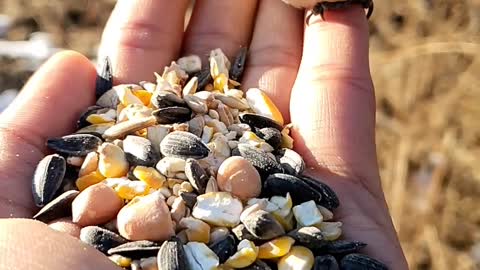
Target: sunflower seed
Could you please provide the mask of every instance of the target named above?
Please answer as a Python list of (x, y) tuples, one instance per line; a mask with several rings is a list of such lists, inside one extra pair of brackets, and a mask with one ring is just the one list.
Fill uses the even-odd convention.
[(211, 77), (210, 70), (208, 67), (206, 67), (204, 68), (198, 72), (197, 72), (195, 76), (198, 77), (198, 88), (199, 90), (203, 90), (207, 85), (213, 81), (213, 78)]
[(249, 125), (253, 128), (261, 129), (264, 128), (269, 127), (274, 128), (280, 131), (282, 130), (282, 126), (278, 123), (271, 119), (270, 118), (255, 114), (246, 113), (241, 115), (240, 116), (240, 121)]
[(304, 175), (300, 176), (299, 176), (303, 181), (322, 195), (322, 199), (319, 201), (317, 201), (318, 204), (325, 207), (330, 210), (336, 209), (339, 205), (339, 201), (338, 197), (331, 187), (320, 181)]
[(175, 131), (168, 134), (162, 141), (160, 145), (161, 153), (165, 156), (169, 157), (190, 158), (199, 159), (207, 157), (210, 151), (206, 145), (201, 141), (199, 137), (193, 134), (186, 132), (179, 131)]
[(270, 240), (279, 236), (286, 234), (281, 224), (275, 219), (273, 215), (263, 210), (257, 210), (249, 215), (244, 219), (243, 223), (249, 232), (256, 237), (263, 240)]
[(322, 249), (326, 254), (339, 255), (343, 255), (352, 253), (356, 253), (368, 245), (367, 244), (362, 242), (357, 241), (337, 240), (335, 241), (329, 241)]
[(176, 107), (168, 107), (159, 109), (152, 112), (152, 115), (156, 117), (158, 123), (161, 124), (170, 124), (188, 121), (189, 120), (191, 119), (191, 111), (189, 108), (174, 106)]
[(380, 262), (368, 256), (363, 254), (354, 253), (346, 256), (340, 261), (340, 267), (341, 269), (350, 270), (387, 270), (388, 268), (387, 266)]
[(232, 150), (232, 155), (239, 155), (246, 159), (256, 168), (263, 179), (267, 177), (272, 174), (277, 173), (283, 172), (282, 168), (276, 160), (272, 158), (266, 153), (260, 150), (255, 147), (248, 144), (239, 144), (237, 150), (238, 152)]
[(199, 194), (201, 194), (205, 193), (205, 189), (208, 182), (209, 178), (208, 174), (206, 172), (196, 160), (190, 158), (186, 160), (185, 171), (187, 178), (196, 191), (197, 190)]
[(275, 149), (279, 148), (281, 144), (282, 137), (281, 133), (278, 129), (274, 128), (264, 128), (260, 129), (257, 129), (256, 134), (258, 137), (264, 140)]
[(47, 204), (38, 212), (33, 216), (33, 220), (34, 219), (47, 223), (53, 220), (65, 217), (71, 216), (71, 204), (73, 200), (80, 192), (75, 190), (70, 190), (63, 193), (59, 196)]
[(105, 57), (101, 63), (100, 69), (97, 74), (96, 83), (96, 95), (97, 99), (113, 87), (113, 79), (111, 63), (109, 57)]
[(309, 185), (299, 178), (291, 175), (277, 173), (271, 175), (265, 180), (264, 185), (262, 191), (266, 197), (277, 196), (286, 196), (287, 192), (291, 195), (294, 205), (297, 205), (307, 201), (313, 200), (319, 205), (322, 199), (322, 194), (317, 190)]
[(228, 235), (228, 236), (209, 245), (209, 248), (218, 256), (220, 263), (224, 263), (229, 257), (236, 253), (236, 245), (234, 237), (232, 235)]
[(211, 250), (204, 243), (194, 242), (189, 242), (184, 246), (187, 259), (190, 269), (201, 270), (212, 270), (217, 269), (219, 263), (219, 259), (215, 253)]
[(87, 134), (73, 134), (57, 138), (51, 138), (47, 140), (47, 147), (61, 154), (73, 156), (86, 156), (90, 152), (95, 151), (102, 142), (102, 141), (99, 137)]
[(306, 166), (304, 161), (302, 157), (296, 152), (292, 150), (287, 148), (282, 148), (278, 153), (277, 157), (281, 165), (286, 173), (293, 175), (300, 175), (304, 170)]
[(313, 270), (338, 270), (340, 269), (336, 260), (335, 257), (334, 257), (330, 255), (327, 255), (323, 256), (319, 256), (315, 258), (314, 267), (313, 265)]
[(164, 242), (161, 247), (158, 253), (157, 258), (157, 264), (159, 270), (191, 270), (187, 263), (186, 256), (183, 245), (176, 237), (172, 239)]
[(120, 100), (117, 94), (117, 91), (113, 88), (104, 93), (104, 94), (97, 99), (96, 105), (106, 108), (109, 108), (116, 109), (118, 104), (120, 103)]
[(152, 94), (151, 100), (151, 104), (157, 109), (170, 107), (175, 106), (183, 107), (186, 105), (184, 100), (180, 97), (173, 93), (169, 91), (156, 91), (153, 96)]
[(231, 79), (235, 81), (240, 82), (243, 76), (243, 74), (247, 57), (248, 50), (246, 47), (242, 47), (236, 56), (230, 70), (230, 79)]
[(96, 226), (88, 226), (81, 229), (80, 236), (80, 240), (92, 246), (101, 252), (107, 255), (107, 251), (110, 249), (125, 243), (128, 241), (121, 236), (110, 231)]
[(148, 139), (142, 137), (129, 135), (123, 141), (123, 149), (126, 155), (127, 160), (131, 166), (134, 165), (145, 166), (149, 167), (154, 166), (157, 162), (159, 157), (157, 155), (154, 151), (152, 144)]
[(54, 155), (49, 155), (42, 159), (38, 164), (35, 171), (32, 183), (32, 191), (35, 204), (39, 207), (43, 207), (44, 206), (51, 201), (52, 201), (57, 191), (60, 187), (62, 183), (66, 170), (66, 163), (65, 159), (57, 154), (52, 154)]
[(232, 227), (232, 232), (235, 236), (238, 241), (247, 240), (253, 241), (255, 240), (259, 240), (259, 239), (248, 231), (244, 224), (239, 224), (239, 225), (233, 228)]
[(108, 252), (109, 255), (117, 254), (131, 258), (143, 258), (147, 257), (154, 256), (159, 252), (160, 246), (158, 243), (146, 240), (142, 240), (140, 241), (128, 242), (109, 249)]

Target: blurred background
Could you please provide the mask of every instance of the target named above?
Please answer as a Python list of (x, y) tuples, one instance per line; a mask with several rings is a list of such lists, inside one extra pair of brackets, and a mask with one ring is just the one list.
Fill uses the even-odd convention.
[[(375, 13), (371, 21), (371, 66), (377, 94), (377, 146), (384, 188), (390, 209), (411, 269), (480, 269), (480, 0), (419, 0), (385, 1), (377, 0)], [(6, 106), (36, 68), (50, 55), (60, 48), (67, 48), (79, 51), (94, 60), (102, 29), (114, 4), (114, 0), (83, 0), (71, 1), (49, 0), (0, 0), (0, 110)]]

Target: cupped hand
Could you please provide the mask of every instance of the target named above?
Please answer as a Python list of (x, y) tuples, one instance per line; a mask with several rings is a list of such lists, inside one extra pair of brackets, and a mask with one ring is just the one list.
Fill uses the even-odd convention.
[[(308, 25), (304, 25), (304, 12), (290, 7), (278, 0), (233, 0), (229, 1), (197, 0), (189, 26), (184, 30), (184, 19), (190, 0), (119, 0), (104, 31), (100, 53), (112, 58), (115, 83), (130, 83), (144, 80), (153, 81), (153, 71), (160, 71), (173, 60), (182, 55), (195, 54), (206, 56), (210, 50), (219, 47), (232, 58), (241, 46), (249, 46), (249, 57), (241, 88), (258, 87), (266, 91), (279, 107), (285, 118), (294, 124), (295, 149), (305, 157), (309, 168), (308, 173), (328, 183), (338, 193), (341, 203), (334, 215), (344, 223), (345, 238), (369, 243), (365, 252), (386, 263), (392, 269), (408, 269), (385, 202), (378, 171), (375, 144), (375, 101), (368, 60), (368, 27), (364, 12), (359, 6), (342, 11), (327, 11), (323, 18), (312, 17)], [(73, 52), (62, 52), (53, 57), (31, 78), (15, 101), (0, 117), (0, 217), (31, 217), (36, 210), (31, 197), (31, 178), (36, 165), (46, 152), (44, 145), (46, 138), (64, 135), (73, 131), (75, 121), (84, 108), (94, 103), (95, 68), (85, 57)], [(73, 238), (54, 231), (37, 222), (17, 219), (0, 220), (0, 269), (117, 269), (106, 258), (96, 251), (81, 244)]]

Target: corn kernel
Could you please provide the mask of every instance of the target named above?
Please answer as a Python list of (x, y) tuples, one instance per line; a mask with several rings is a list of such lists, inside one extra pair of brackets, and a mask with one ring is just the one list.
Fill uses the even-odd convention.
[(140, 180), (144, 182), (150, 187), (156, 189), (160, 189), (166, 181), (166, 177), (160, 174), (155, 168), (142, 166), (137, 166), (133, 171), (133, 175)]
[(144, 89), (140, 90), (134, 90), (132, 91), (133, 95), (135, 95), (143, 104), (143, 105), (147, 106), (150, 104), (151, 96), (152, 98), (152, 93), (151, 93), (146, 90), (142, 90)]
[(225, 86), (228, 86), (228, 79), (225, 74), (221, 73), (215, 78), (214, 83), (214, 90), (219, 90), (217, 91), (223, 92)]
[(294, 216), (292, 211), (288, 212), (288, 214), (284, 215), (286, 214), (281, 213), (281, 209), (277, 211), (271, 212), (271, 213), (275, 219), (279, 222), (286, 231), (289, 231), (293, 229), (294, 227)]
[(130, 267), (132, 260), (129, 258), (116, 254), (108, 257), (109, 259), (117, 265), (121, 267)]
[(81, 177), (76, 180), (76, 185), (80, 192), (81, 191), (82, 191), (88, 187), (93, 185), (99, 183), (105, 179), (105, 178), (101, 173), (97, 171), (94, 171)]
[(257, 88), (250, 88), (246, 93), (246, 97), (247, 101), (250, 106), (254, 111), (256, 113), (265, 117), (272, 119), (282, 125), (284, 124), (284, 120), (282, 115), (279, 110), (273, 102), (267, 95), (266, 93), (261, 90)]
[(284, 128), (281, 133), (282, 136), (281, 141), (281, 147), (284, 148), (293, 149), (293, 145), (294, 141), (292, 137), (289, 134), (290, 132), (288, 128)]
[(312, 269), (314, 262), (314, 256), (312, 252), (308, 248), (300, 246), (294, 246), (286, 255), (279, 260), (278, 265), (278, 270), (308, 270)]
[(265, 243), (259, 247), (259, 251), (258, 256), (259, 259), (268, 259), (281, 257), (285, 255), (289, 252), (295, 241), (293, 238), (287, 236), (283, 236)]
[(192, 217), (187, 217), (180, 220), (179, 225), (185, 228), (186, 228), (186, 233), (189, 241), (192, 242), (196, 242), (209, 243), (210, 239), (210, 226), (206, 223), (198, 219), (196, 219)]
[(323, 217), (317, 207), (317, 206), (313, 200), (311, 200), (295, 206), (292, 210), (297, 221), (298, 226), (302, 227), (313, 226), (317, 224), (319, 224), (323, 221)]
[(252, 145), (257, 146), (265, 142), (264, 140), (260, 138), (254, 133), (250, 131), (247, 131), (243, 133), (239, 140), (240, 143), (248, 143)]
[(331, 211), (328, 209), (320, 205), (317, 205), (318, 210), (319, 210), (323, 217), (323, 218), (324, 221), (328, 221), (333, 219), (333, 215), (332, 211)]
[(124, 87), (120, 87), (116, 88), (116, 91), (120, 101), (124, 106), (126, 106), (130, 104), (142, 104), (143, 106), (143, 103), (141, 99), (134, 95), (131, 87), (126, 86)]
[(323, 222), (314, 226), (316, 227), (322, 231), (322, 234), (325, 240), (329, 241), (333, 241), (338, 239), (341, 236), (342, 232), (341, 226), (343, 225), (342, 222)]
[(254, 243), (248, 240), (244, 239), (238, 245), (237, 252), (229, 258), (227, 260), (224, 264), (227, 266), (234, 268), (243, 268), (248, 266), (255, 262), (257, 258), (259, 250), (258, 247), (256, 247)]
[(112, 123), (116, 120), (108, 116), (103, 114), (90, 114), (86, 119), (86, 121), (92, 124), (101, 124), (108, 123)]
[(98, 166), (98, 169), (105, 177), (112, 178), (124, 176), (128, 173), (129, 165), (124, 154), (123, 150), (119, 147), (111, 143), (104, 143), (99, 147), (98, 151), (100, 155)]
[(138, 181), (127, 181), (127, 182), (119, 184), (115, 189), (115, 190), (120, 198), (127, 200), (131, 200), (137, 196), (141, 196), (149, 194), (148, 193), (148, 187), (144, 182)]
[(81, 177), (86, 175), (97, 170), (98, 164), (98, 158), (99, 160), (98, 153), (96, 152), (92, 152), (88, 153), (83, 162), (80, 168), (79, 172), (79, 176)]

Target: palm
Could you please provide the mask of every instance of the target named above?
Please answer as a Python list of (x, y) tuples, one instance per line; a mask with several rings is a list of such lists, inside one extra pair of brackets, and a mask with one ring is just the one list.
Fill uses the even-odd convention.
[[(405, 269), (405, 262), (388, 214), (381, 189), (376, 162), (374, 138), (374, 97), (368, 66), (368, 46), (366, 21), (360, 8), (335, 14), (326, 14), (328, 24), (315, 20), (305, 30), (303, 13), (286, 6), (278, 0), (257, 0), (219, 1), (209, 0), (199, 1), (186, 33), (182, 31), (183, 13), (188, 5), (188, 0), (174, 1), (137, 1), (121, 0), (117, 6), (104, 33), (101, 52), (113, 57), (116, 83), (151, 80), (153, 72), (159, 70), (181, 54), (194, 54), (204, 55), (212, 48), (220, 47), (231, 57), (240, 47), (250, 43), (249, 61), (243, 81), (243, 88), (259, 86), (268, 92), (286, 118), (295, 124), (296, 150), (304, 156), (310, 168), (309, 172), (329, 183), (339, 194), (341, 206), (335, 214), (344, 223), (344, 234), (349, 238), (370, 243), (367, 251), (397, 269)], [(30, 217), (34, 210), (30, 193), (30, 181), (34, 166), (43, 155), (45, 138), (71, 132), (72, 125), (81, 110), (93, 102), (94, 68), (81, 56), (70, 53), (55, 57), (27, 85), (16, 103), (5, 112), (0, 120), (0, 135), (4, 143), (1, 147), (0, 172), (4, 177), (0, 181), (0, 217)], [(51, 233), (42, 228), (36, 228), (46, 234)], [(13, 230), (20, 230), (21, 226), (12, 226)], [(74, 254), (81, 261), (84, 255)], [(62, 252), (75, 253), (74, 249)], [(0, 233), (0, 249), (2, 240)]]

